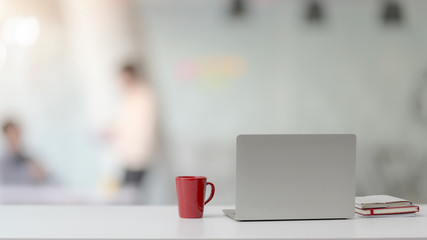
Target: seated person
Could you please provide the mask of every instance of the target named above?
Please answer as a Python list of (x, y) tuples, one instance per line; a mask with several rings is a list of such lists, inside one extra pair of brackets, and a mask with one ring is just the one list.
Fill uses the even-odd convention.
[(44, 182), (46, 179), (46, 173), (40, 164), (24, 154), (21, 139), (20, 128), (14, 121), (8, 121), (3, 124), (3, 132), (6, 144), (6, 151), (0, 158), (0, 184), (10, 186), (25, 186), (32, 185)]

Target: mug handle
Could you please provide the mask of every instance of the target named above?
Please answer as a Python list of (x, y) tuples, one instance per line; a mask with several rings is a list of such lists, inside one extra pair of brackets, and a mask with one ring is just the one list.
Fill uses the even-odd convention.
[(210, 195), (206, 201), (205, 201), (204, 205), (205, 205), (212, 200), (213, 197), (215, 192), (215, 187), (213, 183), (209, 182), (206, 182), (208, 183), (206, 184), (211, 186), (211, 191)]

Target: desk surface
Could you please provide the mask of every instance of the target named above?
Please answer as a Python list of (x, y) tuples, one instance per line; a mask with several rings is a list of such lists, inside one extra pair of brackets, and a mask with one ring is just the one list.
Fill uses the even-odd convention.
[(236, 222), (224, 216), (222, 212), (223, 206), (207, 206), (205, 210), (205, 217), (201, 219), (179, 219), (176, 206), (21, 206), (0, 206), (0, 239), (155, 239), (291, 239), (354, 239), (367, 238), (372, 239), (379, 238), (383, 239), (392, 238), (396, 239), (427, 238), (427, 205), (421, 205), (421, 211), (414, 217), (370, 218), (356, 218), (345, 220), (274, 221), (248, 222)]

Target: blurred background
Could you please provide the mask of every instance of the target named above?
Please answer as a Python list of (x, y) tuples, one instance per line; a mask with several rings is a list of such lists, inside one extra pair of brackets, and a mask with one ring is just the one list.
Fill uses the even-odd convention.
[(357, 177), (357, 195), (388, 194), (427, 204), (427, 27), (427, 2), (419, 0), (348, 0), (253, 0), (183, 1), (163, 0), (0, 0), (0, 121), (2, 125), (2, 136), (0, 140), (0, 202), (7, 204), (32, 203), (49, 204), (172, 204), (176, 202), (174, 177), (178, 175), (204, 175), (218, 187), (212, 204), (233, 204), (235, 189), (235, 137), (242, 133), (356, 133), (358, 138)]

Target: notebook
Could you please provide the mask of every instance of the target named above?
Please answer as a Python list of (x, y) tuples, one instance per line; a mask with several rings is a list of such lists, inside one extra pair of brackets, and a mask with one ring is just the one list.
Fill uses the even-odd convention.
[(411, 206), (412, 202), (408, 200), (400, 198), (387, 195), (370, 195), (372, 196), (356, 197), (355, 203), (355, 207), (361, 209), (382, 208), (387, 208), (404, 207)]
[(357, 214), (356, 213), (355, 218), (401, 218), (412, 217), (416, 217), (416, 213), (403, 213), (401, 214), (394, 214), (376, 215), (365, 215)]
[(419, 211), (419, 207), (414, 205), (412, 206), (401, 207), (381, 208), (377, 208), (363, 209), (355, 208), (355, 212), (358, 214), (365, 216), (380, 215), (402, 214), (415, 213)]

